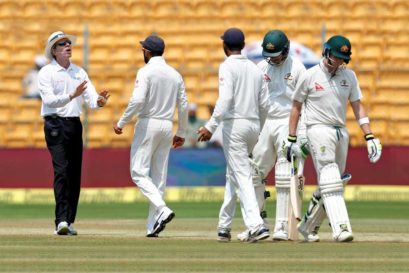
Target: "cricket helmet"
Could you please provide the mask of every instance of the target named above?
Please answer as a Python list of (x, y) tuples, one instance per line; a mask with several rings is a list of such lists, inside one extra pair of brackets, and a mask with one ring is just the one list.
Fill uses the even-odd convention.
[(351, 59), (351, 44), (349, 40), (343, 36), (339, 35), (335, 35), (330, 38), (329, 39), (325, 44), (324, 42), (323, 56), (328, 58), (330, 54), (334, 56), (343, 59), (347, 64)]
[(263, 40), (262, 47), (263, 48), (262, 53), (263, 57), (267, 58), (270, 57), (276, 57), (282, 54), (288, 54), (290, 45), (290, 42), (285, 33), (280, 30), (273, 30), (266, 33)]

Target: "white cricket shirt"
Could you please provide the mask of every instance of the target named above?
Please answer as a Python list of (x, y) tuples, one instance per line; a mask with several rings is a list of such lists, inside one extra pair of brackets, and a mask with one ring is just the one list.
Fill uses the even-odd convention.
[(261, 127), (263, 125), (268, 112), (269, 105), (268, 98), (267, 87), (263, 80), (263, 74), (259, 68), (252, 62), (242, 55), (231, 55), (219, 66), (219, 95), (212, 117), (205, 126), (209, 131), (213, 133), (221, 121), (228, 119), (247, 119), (260, 120)]
[(149, 118), (173, 121), (176, 105), (178, 108), (178, 129), (176, 135), (180, 137), (185, 137), (187, 128), (187, 101), (184, 82), (181, 75), (173, 68), (166, 63), (163, 57), (157, 56), (151, 58), (148, 63), (139, 70), (136, 77), (135, 85), (131, 99), (123, 115), (116, 125), (120, 128), (123, 128), (125, 124), (129, 122), (135, 114), (139, 118)]
[[(99, 95), (98, 95), (85, 70), (71, 63), (67, 69), (59, 65), (54, 58), (53, 61), (45, 66), (39, 71), (38, 80), (38, 86), (42, 100), (41, 116), (45, 116), (55, 114), (61, 117), (79, 117), (81, 114), (83, 101), (85, 101), (90, 108), (98, 108), (97, 101)], [(77, 97), (70, 101), (69, 96), (84, 80), (87, 81), (86, 88), (82, 95)]]
[(336, 72), (336, 74), (332, 76), (324, 65), (322, 59), (320, 63), (306, 71), (301, 77), (293, 95), (293, 100), (304, 103), (305, 122), (307, 126), (319, 124), (345, 127), (346, 118), (347, 102), (359, 101), (362, 97), (362, 93), (356, 75), (351, 69), (345, 68), (339, 68)]
[(268, 114), (268, 119), (285, 118), (289, 117), (292, 105), (292, 96), (300, 76), (306, 71), (305, 67), (298, 59), (291, 56), (288, 56), (284, 62), (280, 65), (275, 66), (268, 64), (266, 60), (259, 62), (258, 66), (264, 74), (264, 80), (268, 87), (270, 106)]

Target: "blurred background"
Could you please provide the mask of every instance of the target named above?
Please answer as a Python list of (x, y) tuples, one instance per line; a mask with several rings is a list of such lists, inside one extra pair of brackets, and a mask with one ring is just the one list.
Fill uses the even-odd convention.
[[(218, 66), (224, 59), (220, 36), (228, 27), (240, 27), (246, 35), (247, 52), (252, 59), (265, 33), (272, 29), (282, 29), (297, 48), (295, 55), (307, 51), (319, 59), (323, 42), (335, 33), (349, 37), (352, 44), (352, 61), (348, 64), (357, 74), (364, 97), (363, 102), (370, 117), (372, 130), (384, 145), (384, 154), (379, 164), (371, 165), (367, 162), (366, 143), (349, 106), (347, 126), (351, 136), (351, 149), (348, 163), (356, 184), (384, 184), (401, 186), (393, 191), (396, 199), (409, 200), (407, 163), (405, 157), (409, 142), (409, 2), (405, 0), (283, 0), (178, 0), (113, 0), (109, 1), (95, 0), (0, 0), (0, 201), (17, 200), (9, 189), (22, 188), (51, 188), (52, 182), (51, 162), (45, 145), (42, 120), (40, 116), (41, 100), (26, 97), (23, 80), (39, 59), (50, 33), (59, 30), (78, 36), (73, 51), (72, 62), (85, 68), (97, 90), (108, 89), (112, 95), (104, 110), (84, 112), (82, 119), (85, 126), (84, 187), (133, 187), (129, 174), (129, 150), (133, 135), (133, 125), (129, 124), (120, 136), (113, 134), (112, 126), (124, 110), (132, 93), (136, 72), (144, 63), (139, 42), (153, 32), (164, 38), (166, 45), (164, 57), (168, 63), (176, 68), (184, 77), (189, 102), (194, 103), (197, 119), (208, 120), (218, 95)], [(169, 184), (177, 186), (223, 186), (224, 159), (220, 148), (206, 148), (193, 146), (171, 153)], [(307, 175), (312, 175), (309, 183), (314, 184), (312, 165), (308, 162)]]

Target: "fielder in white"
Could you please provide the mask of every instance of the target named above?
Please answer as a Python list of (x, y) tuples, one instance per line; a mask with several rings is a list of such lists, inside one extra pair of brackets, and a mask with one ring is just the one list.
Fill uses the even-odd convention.
[(183, 145), (187, 128), (187, 102), (184, 83), (182, 77), (177, 71), (167, 64), (162, 56), (165, 46), (164, 41), (158, 36), (152, 35), (141, 41), (144, 58), (146, 65), (138, 71), (132, 97), (123, 115), (114, 128), (116, 134), (122, 134), (122, 128), (136, 115), (138, 119), (135, 129), (135, 133), (131, 149), (131, 155), (130, 170), (132, 179), (141, 191), (150, 201), (149, 215), (147, 221), (147, 237), (156, 237), (174, 217), (175, 213), (167, 207), (163, 198), (166, 184), (169, 153), (172, 145), (172, 130), (174, 113), (177, 105), (178, 111), (178, 130), (173, 139), (173, 147), (177, 148)]
[[(265, 190), (266, 178), (275, 165), (275, 185), (277, 194), (276, 215), (275, 226), (273, 236), (273, 240), (288, 240), (288, 215), (290, 183), (290, 164), (286, 159), (282, 152), (282, 145), (288, 134), (288, 122), (292, 103), (291, 96), (301, 75), (306, 71), (305, 66), (297, 59), (289, 56), (290, 42), (285, 33), (280, 30), (273, 30), (266, 33), (263, 40), (262, 47), (262, 54), (265, 59), (258, 64), (258, 66), (264, 74), (264, 81), (268, 87), (269, 99), (270, 105), (267, 118), (256, 145), (252, 153), (253, 173), (253, 182), (258, 204), (262, 218), (266, 218), (267, 214), (265, 210), (265, 198), (269, 195)], [(238, 240), (246, 240), (247, 231), (238, 235)]]
[(224, 201), (219, 214), (218, 233), (218, 241), (227, 242), (231, 240), (230, 230), (236, 207), (237, 189), (245, 225), (249, 231), (248, 241), (252, 242), (269, 238), (269, 231), (264, 225), (263, 220), (260, 216), (254, 189), (252, 185), (252, 175), (250, 163), (248, 156), (252, 151), (257, 141), (260, 129), (264, 124), (268, 109), (268, 97), (266, 87), (263, 82), (263, 75), (256, 65), (241, 54), (244, 44), (244, 35), (242, 31), (236, 28), (227, 29), (222, 37), (224, 50), (227, 58), (219, 67), (219, 96), (212, 116), (205, 126), (199, 129), (199, 141), (208, 141), (219, 124), (223, 121), (223, 149), (227, 164), (226, 173), (226, 183)]
[(345, 169), (349, 140), (349, 135), (345, 126), (347, 101), (351, 104), (354, 114), (365, 136), (367, 143), (370, 162), (375, 163), (380, 159), (382, 147), (379, 140), (375, 138), (370, 129), (369, 120), (361, 103), (362, 95), (357, 78), (354, 72), (344, 66), (351, 60), (351, 45), (348, 39), (339, 35), (330, 38), (324, 45), (323, 58), (319, 64), (307, 70), (301, 77), (293, 95), (293, 104), (290, 116), (289, 129), (289, 135), (284, 148), (284, 152), (289, 160), (292, 153), (299, 154), (299, 148), (296, 142), (297, 138), (296, 134), (297, 126), (302, 105), (304, 104), (305, 121), (307, 128), (307, 136), (313, 161), (317, 174), (320, 191), (328, 218), (332, 228), (332, 236), (335, 241), (346, 242), (353, 240), (353, 234), (344, 198), (344, 187), (341, 176)]

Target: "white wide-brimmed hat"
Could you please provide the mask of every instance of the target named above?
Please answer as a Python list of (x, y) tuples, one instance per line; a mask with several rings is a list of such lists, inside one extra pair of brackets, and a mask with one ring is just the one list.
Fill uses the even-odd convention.
[(75, 45), (76, 38), (75, 36), (66, 34), (65, 33), (61, 31), (58, 31), (51, 34), (48, 39), (46, 48), (45, 49), (45, 55), (48, 59), (52, 60), (53, 58), (51, 51), (55, 43), (65, 38), (71, 40), (73, 45), (74, 43)]

